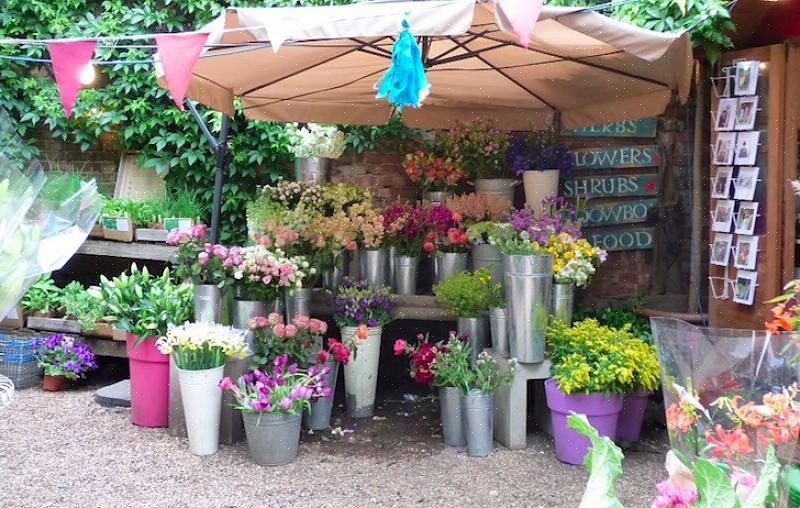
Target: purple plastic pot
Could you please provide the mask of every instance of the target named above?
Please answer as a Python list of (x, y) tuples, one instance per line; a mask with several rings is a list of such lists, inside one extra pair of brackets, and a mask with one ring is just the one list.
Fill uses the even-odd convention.
[(551, 417), (555, 446), (555, 454), (560, 461), (574, 465), (581, 465), (585, 456), (591, 445), (591, 441), (567, 426), (567, 418), (571, 411), (586, 415), (590, 424), (596, 429), (600, 435), (612, 438), (616, 438), (618, 416), (622, 408), (622, 398), (616, 395), (607, 396), (601, 393), (568, 395), (560, 392), (554, 379), (550, 378), (545, 381), (545, 388), (547, 404), (551, 411)]
[(639, 441), (643, 421), (649, 398), (650, 393), (644, 390), (640, 390), (625, 395), (623, 402), (622, 409), (619, 415), (617, 427), (617, 440), (632, 443)]

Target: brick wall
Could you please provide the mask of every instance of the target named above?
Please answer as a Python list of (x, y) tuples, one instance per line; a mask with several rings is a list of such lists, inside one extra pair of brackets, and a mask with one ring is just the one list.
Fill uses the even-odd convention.
[(397, 198), (412, 201), (417, 198), (417, 190), (404, 173), (402, 165), (404, 158), (404, 154), (395, 152), (365, 152), (361, 154), (350, 152), (344, 154), (334, 167), (331, 177), (332, 182), (346, 182), (369, 188), (374, 192), (376, 206), (386, 206)]

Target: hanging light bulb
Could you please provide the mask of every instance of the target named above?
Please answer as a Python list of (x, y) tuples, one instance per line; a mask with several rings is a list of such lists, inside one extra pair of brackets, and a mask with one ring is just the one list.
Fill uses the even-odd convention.
[(79, 80), (82, 85), (87, 86), (93, 84), (96, 78), (96, 73), (95, 69), (94, 64), (90, 61), (81, 71), (79, 75)]

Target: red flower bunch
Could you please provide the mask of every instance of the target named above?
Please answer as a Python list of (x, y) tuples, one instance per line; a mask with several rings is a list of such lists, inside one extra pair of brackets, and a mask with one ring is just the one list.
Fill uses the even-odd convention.
[(443, 252), (467, 252), (469, 248), (469, 239), (466, 231), (462, 226), (462, 218), (461, 214), (452, 212), (443, 205), (435, 205), (430, 210), (428, 221), (428, 230), (423, 247), (426, 252), (431, 253), (436, 247)]
[(385, 234), (388, 242), (396, 247), (400, 255), (417, 256), (422, 252), (428, 225), (429, 208), (421, 205), (412, 207), (404, 203), (396, 202), (388, 207), (383, 213)]
[(328, 349), (321, 349), (316, 355), (316, 363), (323, 364), (329, 360), (332, 355), (338, 363), (346, 364), (348, 363), (351, 352), (347, 346), (334, 338), (328, 338)]
[(419, 333), (417, 336), (418, 343), (414, 347), (402, 338), (396, 340), (394, 344), (394, 353), (396, 356), (407, 355), (411, 356), (410, 371), (410, 377), (419, 383), (424, 384), (430, 383), (433, 378), (433, 374), (430, 367), (438, 355), (446, 351), (442, 344), (438, 343), (431, 343), (428, 336)]
[(412, 154), (407, 154), (404, 164), (405, 173), (413, 183), (417, 184), (423, 191), (443, 191), (453, 189), (464, 177), (464, 173), (461, 168), (454, 163), (452, 159), (441, 157), (420, 150)]

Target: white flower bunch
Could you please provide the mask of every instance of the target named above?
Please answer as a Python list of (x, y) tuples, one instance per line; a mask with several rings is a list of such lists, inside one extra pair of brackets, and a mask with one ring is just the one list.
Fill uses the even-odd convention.
[(213, 368), (222, 365), (231, 357), (244, 358), (249, 352), (245, 339), (246, 331), (218, 324), (205, 322), (193, 323), (188, 322), (178, 326), (170, 325), (166, 335), (157, 340), (156, 345), (162, 354), (173, 355), (179, 368), (189, 370), (199, 370)]
[(555, 275), (555, 282), (565, 284), (574, 284), (578, 287), (586, 287), (594, 274), (596, 273), (596, 269), (590, 260), (578, 255), (577, 257), (569, 261), (559, 273)]
[(341, 156), (344, 151), (346, 143), (344, 132), (340, 130), (334, 125), (325, 125), (310, 123), (306, 127), (298, 128), (296, 124), (290, 124), (288, 131), (290, 139), (290, 151), (297, 157), (319, 157), (337, 159)]
[(244, 247), (241, 253), (242, 263), (234, 267), (234, 278), (252, 286), (262, 286), (266, 288), (288, 289), (292, 290), (302, 288), (302, 281), (309, 275), (316, 274), (316, 269), (311, 267), (307, 260), (300, 255), (289, 259), (280, 248), (271, 250), (260, 244)]

